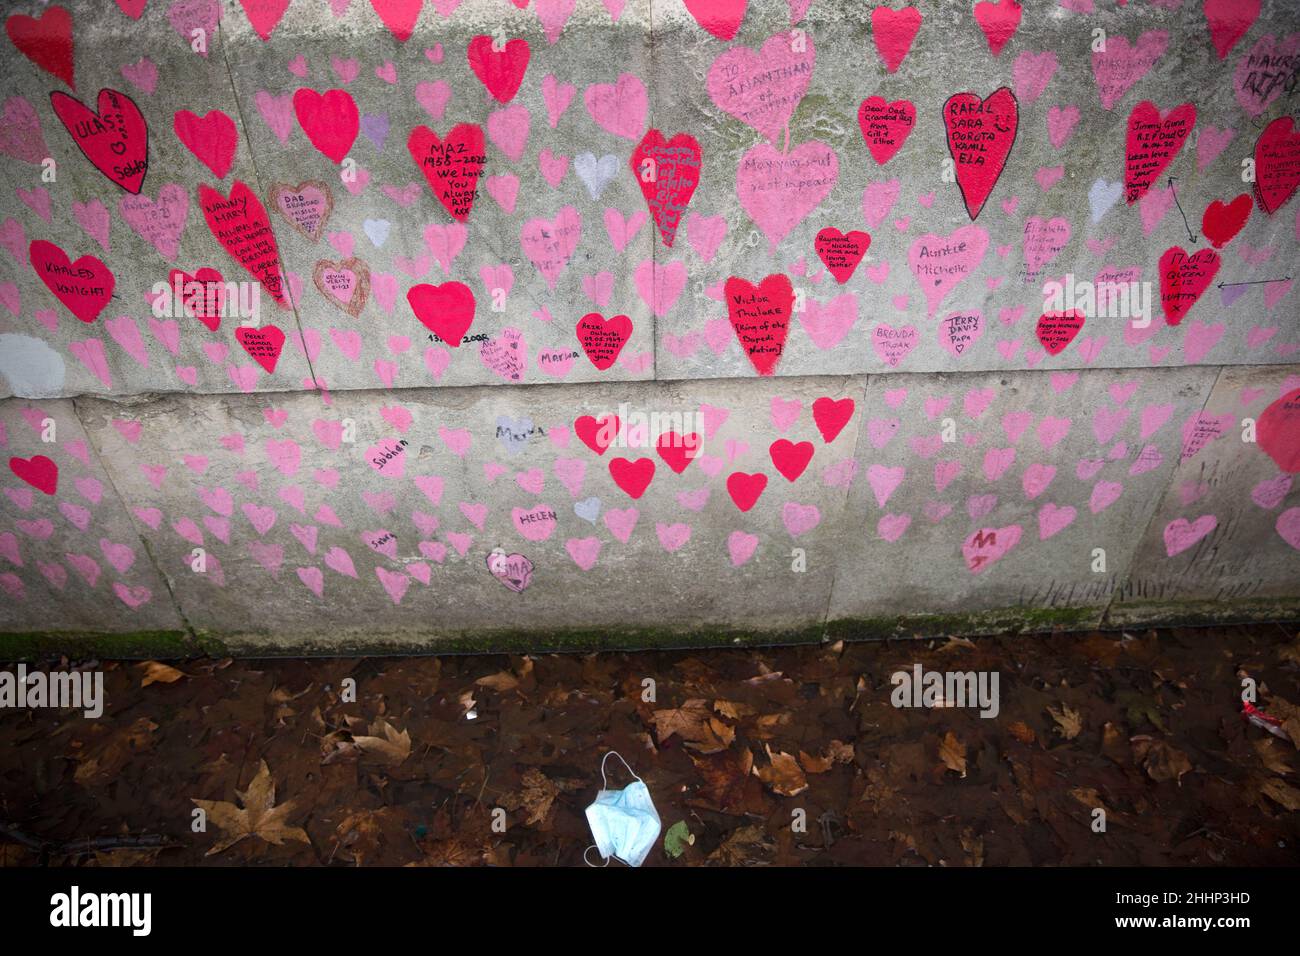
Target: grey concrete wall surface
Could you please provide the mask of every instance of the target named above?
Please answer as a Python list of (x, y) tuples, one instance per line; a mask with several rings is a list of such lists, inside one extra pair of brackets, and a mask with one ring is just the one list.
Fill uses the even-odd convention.
[[(1300, 614), (1300, 323), (1295, 277), (1300, 236), (1300, 6), (1290, 0), (1075, 0), (883, 3), (805, 0), (32, 0), (7, 9), (0, 65), (0, 549), (0, 650), (113, 648), (123, 653), (621, 646), (1285, 618)], [(224, 293), (204, 306), (156, 293), (179, 278)]]

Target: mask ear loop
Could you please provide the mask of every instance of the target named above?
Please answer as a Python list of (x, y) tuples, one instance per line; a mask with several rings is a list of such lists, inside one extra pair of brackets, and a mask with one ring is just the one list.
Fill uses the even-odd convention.
[(623, 757), (618, 752), (610, 750), (604, 756), (601, 763), (602, 783), (602, 790), (607, 789), (607, 780), (605, 768), (605, 764), (610, 756), (616, 756), (623, 764), (631, 776), (639, 782), (643, 782), (641, 778), (635, 773)]
[[(601, 766), (602, 780), (602, 790), (607, 790), (607, 778), (605, 764), (611, 755), (617, 757), (627, 770), (629, 774), (639, 782), (643, 782), (639, 776), (634, 772), (623, 757), (615, 751), (610, 750), (602, 758)], [(610, 858), (606, 857), (603, 865), (598, 867), (587, 859), (588, 852), (593, 848), (597, 848), (596, 844), (592, 844), (584, 850), (583, 859), (587, 866), (594, 868), (603, 868), (609, 866)]]

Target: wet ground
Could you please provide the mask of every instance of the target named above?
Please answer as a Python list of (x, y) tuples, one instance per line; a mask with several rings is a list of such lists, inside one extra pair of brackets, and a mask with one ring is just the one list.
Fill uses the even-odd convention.
[[(104, 671), (105, 711), (97, 720), (69, 710), (0, 710), (0, 865), (580, 865), (591, 838), (584, 812), (599, 787), (601, 757), (616, 749), (648, 784), (664, 829), (645, 865), (1294, 865), (1300, 858), (1300, 642), (1295, 625), (736, 650), (520, 657), (482, 656), (354, 659), (48, 663)], [(988, 692), (997, 674), (997, 716), (933, 693), (922, 707), (894, 707), (892, 674), (972, 673)], [(1274, 720), (1273, 733), (1242, 718), (1245, 678), (1253, 680), (1257, 707)], [(632, 778), (611, 758), (610, 787), (622, 787)]]

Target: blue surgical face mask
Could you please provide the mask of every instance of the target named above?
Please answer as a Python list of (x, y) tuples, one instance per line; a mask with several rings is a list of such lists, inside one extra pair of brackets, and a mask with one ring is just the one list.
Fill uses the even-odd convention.
[[(660, 819), (654, 807), (648, 788), (618, 753), (611, 751), (606, 753), (601, 765), (602, 787), (593, 803), (586, 808), (586, 814), (598, 851), (607, 864), (611, 856), (633, 867), (640, 866), (657, 840), (661, 827)], [(620, 791), (605, 789), (607, 782), (604, 763), (611, 757), (616, 755), (636, 781)]]

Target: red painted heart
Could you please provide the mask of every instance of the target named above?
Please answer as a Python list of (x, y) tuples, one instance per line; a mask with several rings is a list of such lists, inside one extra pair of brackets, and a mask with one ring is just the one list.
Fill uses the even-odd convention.
[(265, 325), (260, 327), (238, 326), (235, 330), (235, 335), (240, 344), (250, 357), (268, 373), (274, 373), (285, 339), (284, 332), (274, 325)]
[(407, 294), (407, 300), (417, 319), (444, 343), (453, 348), (459, 347), (475, 316), (476, 300), (473, 291), (463, 283), (452, 281), (441, 285), (421, 284), (412, 287)]
[(148, 128), (143, 116), (133, 100), (125, 94), (111, 89), (100, 89), (97, 100), (98, 111), (92, 110), (73, 97), (58, 91), (51, 92), (50, 98), (53, 110), (83, 154), (102, 174), (129, 193), (139, 194), (148, 169)]
[(814, 423), (826, 443), (832, 443), (850, 420), (855, 410), (855, 401), (851, 398), (836, 400), (826, 397), (820, 397), (813, 402), (812, 412)]
[(383, 23), (398, 42), (405, 42), (412, 34), (422, 8), (423, 0), (370, 0), (372, 6)]
[(748, 0), (684, 0), (687, 10), (701, 27), (716, 38), (725, 41), (730, 41), (734, 39), (745, 16)]
[(1294, 128), (1292, 117), (1284, 116), (1276, 119), (1267, 126), (1257, 141), (1255, 152), (1256, 168), (1255, 194), (1260, 207), (1268, 214), (1274, 213), (1289, 201), (1300, 185), (1300, 131)]
[(598, 455), (602, 456), (617, 437), (621, 426), (620, 419), (615, 415), (608, 415), (597, 419), (591, 416), (581, 416), (574, 421), (574, 430), (579, 439)]
[(769, 455), (778, 472), (790, 482), (794, 482), (806, 469), (814, 453), (813, 443), (806, 441), (793, 443), (786, 439), (778, 439), (769, 446)]
[(815, 249), (820, 259), (838, 283), (843, 285), (852, 275), (871, 245), (871, 236), (863, 231), (852, 231), (846, 234), (833, 227), (825, 227), (815, 237)]
[(232, 165), (238, 141), (237, 129), (233, 120), (221, 110), (211, 110), (203, 118), (188, 110), (181, 110), (174, 114), (173, 129), (180, 141), (219, 179), (224, 178)]
[(577, 323), (576, 332), (579, 341), (588, 358), (597, 369), (603, 371), (611, 367), (633, 332), (632, 322), (627, 315), (618, 315), (606, 319), (598, 313), (593, 312), (586, 315)]
[(656, 439), (656, 451), (674, 473), (681, 474), (700, 452), (702, 441), (698, 433), (681, 434), (676, 431), (667, 431)]
[(955, 176), (971, 221), (976, 219), (1000, 177), (1017, 135), (1018, 125), (1018, 103), (1011, 90), (1003, 86), (982, 100), (975, 94), (968, 92), (956, 94), (947, 100), (942, 111), (949, 150), (955, 165)]
[(1239, 233), (1251, 215), (1253, 204), (1250, 195), (1242, 193), (1230, 203), (1226, 204), (1219, 200), (1212, 201), (1206, 209), (1202, 221), (1202, 230), (1207, 240), (1217, 249), (1221, 249)]
[(29, 260), (36, 273), (59, 301), (79, 320), (88, 324), (94, 321), (108, 304), (115, 285), (115, 276), (102, 261), (88, 254), (72, 262), (64, 251), (55, 244), (42, 240), (33, 240), (29, 247)]
[(699, 183), (702, 161), (701, 149), (694, 137), (683, 132), (666, 141), (660, 129), (650, 129), (630, 156), (629, 165), (640, 186), (642, 193), (666, 247), (672, 247), (681, 219)]
[(242, 181), (236, 181), (228, 197), (205, 184), (199, 186), (198, 197), (205, 219), (212, 233), (231, 256), (253, 275), (278, 303), (285, 304), (284, 282), (280, 267), (278, 246), (266, 211), (256, 194)]
[(642, 458), (633, 461), (623, 458), (613, 458), (609, 464), (609, 472), (617, 486), (633, 499), (641, 498), (654, 476), (655, 465), (652, 459)]
[(766, 487), (768, 479), (766, 475), (762, 473), (750, 474), (736, 471), (727, 477), (726, 487), (730, 496), (737, 507), (742, 512), (747, 512), (754, 506)]
[(467, 54), (469, 66), (493, 98), (502, 103), (509, 103), (517, 94), (530, 60), (530, 48), (528, 42), (522, 39), (509, 40), (499, 52), (494, 47), (494, 37), (479, 34), (468, 43)]
[(782, 354), (788, 334), (794, 295), (792, 285), (788, 277), (782, 274), (774, 274), (767, 277), (757, 286), (743, 279), (733, 276), (726, 281), (724, 291), (728, 307), (729, 319), (744, 352), (760, 375), (772, 375)]
[(39, 19), (15, 13), (6, 20), (6, 32), (15, 47), (36, 66), (66, 83), (69, 87), (75, 90), (74, 71), (74, 46), (71, 14), (62, 6), (52, 6)]
[(308, 88), (300, 88), (293, 95), (293, 106), (300, 125), (311, 143), (324, 155), (336, 164), (341, 163), (354, 143), (359, 131), (359, 111), (351, 95), (344, 90), (332, 89), (323, 94)]
[(21, 480), (37, 490), (51, 496), (56, 493), (58, 482), (59, 470), (55, 462), (46, 456), (36, 455), (29, 459), (14, 457), (9, 458), (9, 468)]
[(424, 126), (414, 127), (408, 139), (408, 151), (426, 179), (431, 190), (453, 219), (462, 223), (467, 221), (477, 195), (477, 185), (486, 161), (484, 136), (481, 127), (471, 124), (460, 124), (449, 132), (445, 141), (429, 128)]

